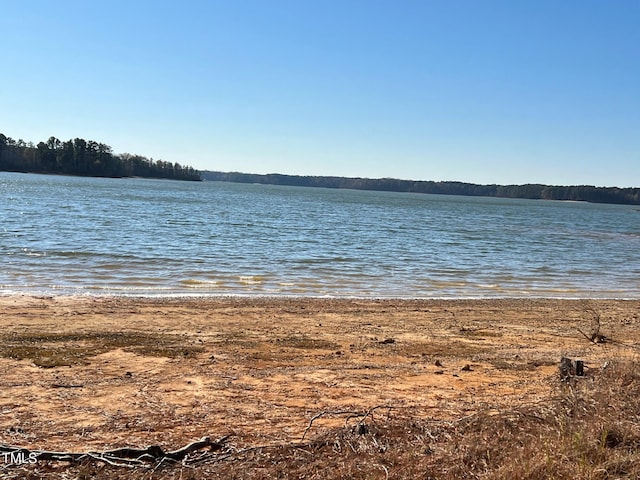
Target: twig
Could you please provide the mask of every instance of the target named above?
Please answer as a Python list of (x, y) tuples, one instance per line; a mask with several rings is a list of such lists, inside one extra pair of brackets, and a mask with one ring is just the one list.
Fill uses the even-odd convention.
[(115, 462), (102, 455), (91, 453), (90, 452), (85, 455), (88, 457), (108, 464), (112, 466), (130, 468), (134, 468), (139, 465), (128, 460), (126, 463)]
[(357, 418), (361, 418), (356, 425), (358, 427), (363, 424), (367, 417), (371, 417), (373, 412), (378, 409), (383, 408), (391, 409), (395, 407), (387, 405), (379, 405), (371, 408), (365, 412), (351, 411), (323, 411), (318, 413), (311, 418), (299, 442), (303, 442), (307, 434), (312, 427), (314, 421), (326, 415), (332, 415), (336, 416), (341, 415), (348, 415), (345, 420), (345, 428), (346, 428), (350, 419)]
[(300, 442), (303, 442), (308, 432), (311, 428), (315, 420), (324, 416), (329, 415), (348, 415), (346, 414), (359, 416), (362, 415), (358, 412), (350, 411), (322, 411), (313, 416), (310, 420), (308, 425), (305, 430), (301, 438)]
[(359, 416), (361, 416), (362, 417), (356, 425), (360, 427), (366, 419), (366, 418), (371, 417), (373, 418), (372, 413), (376, 410), (380, 408), (385, 408), (389, 410), (393, 409), (394, 407), (393, 406), (385, 405), (379, 405), (371, 408), (364, 414)]
[(374, 464), (374, 466), (381, 468), (385, 473), (385, 478), (388, 480), (389, 478), (389, 470), (384, 465), (380, 464)]

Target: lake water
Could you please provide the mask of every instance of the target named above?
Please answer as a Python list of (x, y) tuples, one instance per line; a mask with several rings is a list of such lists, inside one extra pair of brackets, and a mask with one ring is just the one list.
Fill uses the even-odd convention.
[(5, 293), (153, 295), (266, 295), (440, 298), (536, 297), (640, 298), (640, 212), (638, 206), (629, 206), (343, 190), (207, 182), (197, 183), (139, 179), (106, 179), (1, 173), (0, 178), (0, 289)]

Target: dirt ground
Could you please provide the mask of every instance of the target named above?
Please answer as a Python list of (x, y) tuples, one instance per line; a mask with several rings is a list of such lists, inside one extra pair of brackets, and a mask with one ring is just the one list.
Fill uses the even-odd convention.
[(172, 450), (207, 435), (215, 439), (228, 434), (233, 445), (262, 445), (299, 441), (304, 434), (312, 435), (345, 422), (343, 417), (328, 414), (317, 418), (308, 430), (310, 419), (322, 412), (363, 411), (386, 405), (399, 415), (438, 419), (458, 418), (480, 411), (543, 401), (557, 385), (559, 359), (564, 355), (585, 361), (587, 373), (612, 357), (638, 359), (640, 301), (560, 300), (337, 300), (333, 299), (173, 298), (52, 297), (0, 296), (0, 443), (41, 450), (84, 451), (157, 444)]

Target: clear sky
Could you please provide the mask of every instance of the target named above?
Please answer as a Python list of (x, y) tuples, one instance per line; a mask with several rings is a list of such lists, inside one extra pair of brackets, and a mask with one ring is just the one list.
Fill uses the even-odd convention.
[(134, 153), (209, 170), (461, 181), (477, 183), (528, 183), (640, 186), (640, 0), (386, 0), (181, 0), (72, 1), (68, 0), (0, 0), (0, 133), (36, 143), (53, 136), (63, 140), (78, 137), (110, 144), (116, 153)]

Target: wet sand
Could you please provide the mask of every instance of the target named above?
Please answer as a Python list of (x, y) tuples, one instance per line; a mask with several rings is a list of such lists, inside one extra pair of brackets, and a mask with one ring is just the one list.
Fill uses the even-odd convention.
[[(0, 442), (34, 449), (80, 451), (158, 444), (173, 449), (206, 435), (216, 438), (229, 435), (236, 446), (299, 441), (314, 416), (322, 412), (361, 411), (388, 405), (394, 415), (441, 420), (459, 418), (476, 412), (544, 401), (558, 392), (558, 366), (561, 355), (585, 360), (587, 374), (611, 358), (638, 358), (640, 301), (592, 300), (363, 300), (256, 298), (148, 298), (0, 296)], [(345, 422), (328, 414), (315, 420), (308, 436)], [(585, 337), (597, 332), (602, 343), (591, 342)]]

